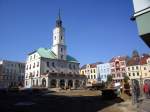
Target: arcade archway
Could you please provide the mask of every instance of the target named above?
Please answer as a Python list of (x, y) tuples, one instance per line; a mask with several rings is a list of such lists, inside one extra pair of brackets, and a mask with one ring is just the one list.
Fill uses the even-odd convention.
[(52, 79), (50, 83), (51, 87), (52, 88), (56, 88), (57, 81), (55, 80), (57, 79)]
[(68, 81), (68, 86), (69, 88), (73, 87), (73, 81), (71, 80)]
[(64, 88), (65, 86), (65, 81), (66, 80), (62, 79), (60, 81), (60, 88)]
[(44, 77), (42, 80), (42, 87), (46, 87), (46, 79)]

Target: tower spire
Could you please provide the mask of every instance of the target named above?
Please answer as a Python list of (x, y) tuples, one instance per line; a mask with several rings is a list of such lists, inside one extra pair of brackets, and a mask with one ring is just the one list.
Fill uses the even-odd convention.
[(60, 7), (59, 9), (58, 16), (58, 20), (61, 20), (60, 11)]
[(62, 23), (60, 13), (60, 7), (59, 9), (58, 16), (56, 22), (56, 27), (62, 27)]

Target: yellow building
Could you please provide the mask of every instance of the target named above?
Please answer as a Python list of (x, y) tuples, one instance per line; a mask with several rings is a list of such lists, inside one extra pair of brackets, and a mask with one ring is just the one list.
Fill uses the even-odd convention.
[(140, 61), (141, 66), (142, 78), (147, 79), (145, 78), (150, 78), (150, 64), (148, 62), (150, 59), (149, 57), (141, 57), (141, 63)]
[(98, 78), (97, 65), (101, 63), (102, 62), (98, 62), (96, 63), (83, 65), (80, 70), (80, 74), (82, 75), (86, 75), (87, 79), (87, 84), (96, 84), (98, 82)]

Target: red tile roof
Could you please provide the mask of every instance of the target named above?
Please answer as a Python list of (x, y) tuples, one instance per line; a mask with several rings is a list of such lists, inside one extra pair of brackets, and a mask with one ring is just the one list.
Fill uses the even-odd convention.
[[(89, 63), (90, 67), (91, 68), (95, 68), (98, 64), (102, 64), (102, 62), (98, 62), (90, 64)], [(86, 65), (88, 64), (86, 64), (82, 66), (81, 69), (86, 69)]]
[(150, 56), (144, 55), (146, 56), (142, 56), (140, 60), (140, 64), (142, 65), (147, 64), (147, 60)]
[(117, 57), (113, 57), (109, 62), (114, 62), (115, 60), (124, 61), (127, 59), (127, 56), (115, 56)]
[(144, 54), (140, 57), (134, 57), (130, 58), (127, 62), (127, 66), (140, 65), (147, 64), (147, 60), (150, 56), (146, 54)]
[(127, 61), (127, 66), (140, 65), (140, 57), (134, 57), (130, 59)]
[(102, 64), (102, 62), (95, 62), (97, 63), (90, 64), (90, 68), (93, 68), (97, 67), (98, 64)]

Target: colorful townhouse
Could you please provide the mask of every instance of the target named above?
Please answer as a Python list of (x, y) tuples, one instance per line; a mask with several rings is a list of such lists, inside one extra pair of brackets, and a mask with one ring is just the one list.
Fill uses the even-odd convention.
[(98, 81), (103, 82), (101, 81), (106, 82), (107, 80), (107, 76), (110, 75), (111, 75), (111, 68), (110, 63), (101, 63), (103, 64), (98, 64), (97, 67), (98, 77)]
[(96, 62), (98, 63), (87, 64), (83, 65), (80, 70), (80, 73), (81, 75), (85, 75), (87, 79), (87, 84), (94, 84), (98, 83), (98, 79), (99, 77), (97, 69), (97, 65), (101, 64), (101, 62)]

